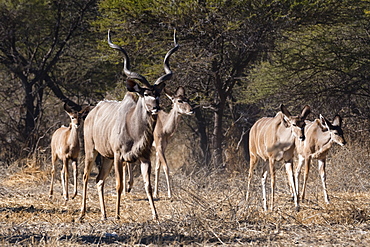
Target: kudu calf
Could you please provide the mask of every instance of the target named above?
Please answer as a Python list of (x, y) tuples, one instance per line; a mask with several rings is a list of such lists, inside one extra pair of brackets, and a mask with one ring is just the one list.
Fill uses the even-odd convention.
[(298, 194), (299, 190), (299, 177), (302, 166), (304, 165), (303, 188), (300, 197), (303, 201), (304, 199), (306, 186), (307, 184), (307, 180), (310, 168), (311, 159), (318, 159), (318, 168), (322, 183), (325, 202), (329, 204), (329, 199), (327, 194), (325, 169), (326, 163), (326, 157), (333, 143), (336, 143), (343, 147), (346, 143), (341, 126), (342, 126), (342, 120), (340, 116), (336, 115), (332, 123), (331, 123), (321, 115), (320, 115), (319, 119), (315, 119), (312, 123), (311, 121), (306, 121), (305, 135), (306, 139), (303, 141), (296, 140), (296, 148), (298, 155), (299, 162), (295, 172), (295, 183)]
[[(117, 199), (116, 200), (116, 217), (119, 218), (120, 212), (120, 201), (123, 188), (122, 180), (123, 176), (123, 163), (127, 162), (129, 163), (140, 159), (141, 165), (141, 171), (145, 185), (145, 190), (147, 195), (154, 219), (158, 218), (152, 195), (152, 189), (150, 181), (151, 166), (150, 159), (151, 148), (153, 140), (153, 131), (156, 123), (157, 115), (159, 108), (159, 98), (166, 81), (172, 78), (172, 73), (169, 66), (169, 58), (179, 47), (174, 37), (175, 47), (168, 51), (164, 60), (164, 67), (166, 74), (157, 79), (153, 86), (148, 82), (145, 77), (130, 71), (130, 65), (129, 58), (125, 50), (121, 47), (112, 43), (108, 31), (108, 43), (111, 48), (116, 49), (122, 52), (124, 57), (124, 72), (128, 78), (126, 85), (128, 91), (123, 100), (119, 102), (107, 101), (102, 101), (90, 112), (85, 121), (84, 133), (85, 149), (85, 167), (83, 181), (83, 194), (80, 220), (84, 217), (86, 210), (86, 199), (88, 178), (94, 161), (98, 153), (102, 156), (102, 165), (96, 180), (102, 216), (106, 220), (106, 215), (103, 192), (104, 186), (104, 182), (114, 164), (116, 180)], [(146, 87), (141, 87), (133, 80), (136, 79), (143, 83)], [(137, 101), (130, 92), (135, 92), (139, 97)]]
[(74, 191), (72, 199), (77, 195), (77, 166), (78, 158), (80, 150), (80, 146), (78, 134), (78, 129), (81, 122), (84, 117), (85, 117), (89, 110), (89, 106), (85, 106), (81, 111), (77, 111), (68, 106), (68, 104), (64, 104), (64, 109), (71, 119), (71, 124), (67, 127), (63, 126), (56, 130), (52, 136), (51, 143), (52, 162), (51, 179), (51, 183), (50, 187), (49, 196), (52, 197), (53, 193), (53, 188), (55, 173), (55, 165), (58, 159), (62, 160), (63, 164), (61, 174), (61, 178), (63, 190), (63, 195), (66, 201), (68, 200), (68, 181), (69, 173), (68, 166), (69, 160), (72, 160), (72, 164), (74, 172)]
[[(294, 178), (292, 169), (293, 163), (293, 158), (295, 146), (295, 139), (304, 140), (305, 136), (304, 134), (305, 120), (310, 112), (310, 106), (305, 106), (299, 116), (292, 116), (285, 106), (281, 104), (281, 112), (278, 112), (275, 117), (265, 117), (258, 120), (252, 127), (250, 131), (249, 140), (250, 163), (246, 199), (247, 202), (249, 198), (250, 185), (252, 178), (254, 169), (259, 159), (260, 158), (267, 162), (268, 159), (271, 179), (271, 197), (270, 201), (271, 205), (271, 210), (273, 209), (274, 201), (275, 177), (275, 162), (282, 160), (284, 161), (287, 171), (290, 186), (293, 188), (294, 200), (297, 211), (299, 208), (298, 198), (295, 192)], [(265, 165), (263, 166), (262, 181), (263, 203), (263, 207), (266, 212), (267, 209), (266, 189), (265, 185), (267, 177), (267, 169)]]
[[(155, 183), (155, 187), (153, 195), (155, 198), (158, 197), (158, 191), (159, 175), (161, 164), (163, 167), (164, 173), (165, 173), (168, 190), (168, 198), (172, 198), (171, 189), (169, 175), (169, 168), (165, 154), (165, 151), (170, 140), (170, 139), (176, 130), (180, 120), (181, 115), (189, 115), (193, 114), (193, 108), (190, 104), (188, 99), (185, 94), (185, 89), (180, 86), (174, 94), (165, 89), (165, 93), (172, 102), (172, 110), (168, 113), (162, 110), (158, 111), (157, 122), (154, 131), (154, 140), (153, 145), (156, 151)], [(133, 178), (132, 174), (131, 165), (128, 163), (127, 168), (129, 176), (129, 186), (127, 191), (130, 191), (133, 183)], [(124, 178), (124, 191), (126, 191), (126, 181)]]

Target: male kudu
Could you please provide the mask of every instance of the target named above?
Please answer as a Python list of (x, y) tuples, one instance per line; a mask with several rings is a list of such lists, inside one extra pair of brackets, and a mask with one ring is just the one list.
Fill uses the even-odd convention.
[(52, 162), (51, 179), (51, 183), (50, 187), (49, 196), (52, 197), (53, 193), (53, 188), (55, 173), (55, 165), (58, 159), (62, 160), (63, 164), (61, 174), (61, 178), (63, 190), (63, 195), (66, 201), (68, 200), (68, 181), (69, 173), (68, 166), (69, 160), (72, 160), (72, 164), (74, 172), (74, 191), (72, 199), (77, 195), (77, 166), (78, 158), (80, 150), (80, 146), (78, 129), (82, 120), (87, 114), (90, 108), (89, 106), (83, 107), (81, 111), (74, 110), (65, 103), (64, 105), (64, 109), (71, 119), (71, 124), (67, 127), (63, 126), (56, 130), (52, 136), (51, 143)]
[[(282, 160), (284, 161), (287, 171), (290, 185), (293, 189), (294, 200), (297, 211), (299, 208), (299, 204), (295, 189), (293, 173), (293, 158), (295, 146), (295, 139), (304, 140), (305, 136), (304, 134), (305, 120), (310, 112), (310, 106), (305, 106), (299, 116), (292, 116), (285, 106), (281, 104), (281, 112), (278, 112), (275, 117), (265, 117), (258, 120), (252, 127), (250, 131), (249, 141), (250, 163), (246, 199), (247, 202), (249, 198), (250, 185), (252, 178), (254, 169), (257, 163), (259, 158), (269, 162), (269, 167), (271, 179), (271, 197), (270, 202), (272, 211), (274, 203), (275, 177), (275, 162)], [(265, 164), (263, 167), (262, 181), (263, 207), (266, 212), (267, 209), (266, 189), (267, 169)]]
[[(106, 220), (106, 215), (103, 191), (104, 187), (104, 182), (110, 171), (114, 162), (117, 195), (116, 204), (116, 217), (119, 218), (120, 212), (120, 201), (123, 188), (122, 180), (123, 174), (123, 164), (140, 160), (141, 164), (141, 171), (145, 185), (145, 190), (147, 195), (154, 220), (158, 218), (152, 195), (152, 189), (150, 181), (151, 166), (150, 159), (151, 148), (153, 140), (153, 133), (159, 108), (159, 98), (166, 81), (171, 79), (172, 75), (169, 65), (169, 58), (179, 47), (174, 36), (175, 47), (168, 51), (164, 60), (164, 67), (166, 74), (157, 79), (153, 86), (143, 76), (130, 71), (130, 63), (129, 58), (125, 50), (121, 47), (112, 43), (108, 31), (108, 43), (111, 48), (116, 49), (122, 52), (124, 59), (124, 72), (128, 78), (126, 85), (128, 91), (123, 100), (119, 102), (107, 101), (102, 101), (90, 112), (85, 121), (84, 135), (85, 145), (85, 160), (84, 181), (81, 213), (80, 220), (84, 217), (86, 210), (86, 202), (87, 184), (92, 165), (99, 152), (102, 158), (102, 165), (96, 180), (101, 210), (102, 218)], [(133, 80), (136, 79), (143, 83), (146, 87), (141, 87)], [(134, 92), (139, 96), (138, 100), (134, 100), (134, 95), (129, 92)]]
[(296, 140), (296, 147), (299, 162), (295, 172), (295, 183), (298, 195), (299, 193), (299, 177), (302, 166), (304, 165), (303, 188), (300, 196), (301, 200), (304, 200), (308, 176), (310, 168), (311, 159), (318, 159), (318, 168), (322, 183), (325, 202), (329, 204), (329, 198), (327, 194), (326, 181), (326, 174), (325, 170), (326, 162), (326, 157), (333, 143), (336, 143), (343, 147), (346, 143), (343, 135), (342, 124), (342, 118), (337, 114), (331, 124), (327, 119), (320, 115), (319, 119), (315, 119), (314, 121), (306, 121), (305, 135), (306, 137), (304, 141)]

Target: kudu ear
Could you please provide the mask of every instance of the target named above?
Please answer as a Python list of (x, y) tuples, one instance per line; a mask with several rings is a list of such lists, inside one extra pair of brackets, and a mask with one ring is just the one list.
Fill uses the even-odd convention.
[(290, 112), (287, 109), (285, 105), (281, 104), (280, 108), (282, 113), (283, 113), (283, 122), (285, 127), (288, 128), (291, 124), (289, 117), (291, 116)]
[(80, 113), (82, 119), (85, 120), (85, 119), (92, 108), (90, 105), (85, 105), (79, 113)]
[(291, 122), (289, 118), (290, 117), (287, 117), (284, 113), (283, 115), (283, 122), (285, 127), (287, 128), (291, 126)]
[(336, 115), (333, 121), (332, 125), (341, 127), (342, 125), (342, 118), (338, 115)]
[(66, 102), (63, 107), (66, 112), (70, 114), (74, 112), (74, 111)]
[(282, 113), (287, 117), (289, 118), (291, 115), (289, 111), (288, 110), (285, 105), (281, 104), (280, 108)]
[(185, 95), (185, 90), (181, 85), (176, 91), (176, 96), (178, 97), (182, 96), (183, 98)]
[(303, 120), (307, 118), (307, 117), (311, 112), (310, 106), (306, 105), (302, 110), (301, 115), (301, 119), (303, 119)]
[(164, 90), (165, 95), (172, 101), (173, 99), (173, 93), (170, 91), (165, 87)]
[(126, 81), (126, 86), (127, 90), (131, 92), (135, 92), (140, 94), (142, 91), (142, 89), (134, 80), (128, 79)]
[(320, 114), (320, 121), (322, 125), (322, 126), (328, 130), (332, 129), (332, 126), (330, 122), (324, 117)]
[(161, 93), (162, 90), (165, 89), (166, 84), (163, 82), (159, 84), (154, 84), (154, 88), (157, 93)]

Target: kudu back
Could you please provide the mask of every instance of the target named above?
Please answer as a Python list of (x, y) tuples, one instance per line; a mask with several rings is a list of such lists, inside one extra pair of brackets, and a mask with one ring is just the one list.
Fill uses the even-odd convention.
[[(292, 169), (295, 144), (295, 139), (299, 139), (304, 140), (304, 134), (305, 120), (310, 112), (310, 106), (305, 106), (300, 115), (292, 116), (285, 106), (281, 105), (281, 111), (277, 113), (275, 117), (265, 117), (258, 120), (252, 127), (250, 131), (249, 140), (250, 164), (248, 178), (246, 201), (249, 199), (249, 195), (250, 185), (255, 167), (260, 158), (264, 161), (268, 161), (271, 180), (271, 194), (270, 205), (272, 211), (274, 204), (275, 176), (275, 162), (278, 161), (283, 160), (287, 169), (290, 186), (293, 188), (295, 206), (298, 211), (299, 205), (297, 196), (295, 192), (294, 178)], [(263, 204), (264, 211), (267, 210), (266, 190), (265, 185), (267, 177), (267, 167), (263, 165), (262, 182)]]
[(55, 173), (55, 166), (58, 159), (62, 160), (63, 166), (61, 172), (61, 178), (63, 190), (63, 195), (65, 200), (67, 201), (69, 197), (68, 189), (68, 185), (69, 171), (68, 166), (69, 160), (72, 160), (72, 164), (74, 177), (74, 192), (72, 196), (72, 200), (77, 194), (77, 180), (78, 170), (77, 168), (78, 158), (80, 150), (80, 146), (78, 129), (83, 119), (87, 114), (90, 108), (89, 106), (85, 106), (79, 111), (72, 109), (69, 105), (65, 103), (63, 108), (70, 118), (71, 122), (69, 126), (63, 126), (58, 129), (53, 133), (51, 141), (52, 164), (51, 177), (51, 183), (49, 192), (49, 196), (52, 197), (53, 193), (53, 189)]
[(306, 121), (305, 140), (303, 141), (296, 140), (296, 148), (299, 161), (295, 173), (295, 181), (297, 192), (299, 192), (299, 177), (302, 166), (304, 166), (304, 171), (302, 192), (300, 196), (301, 200), (304, 200), (308, 176), (312, 159), (318, 159), (318, 170), (320, 175), (323, 188), (324, 198), (327, 205), (330, 201), (327, 193), (326, 182), (326, 173), (325, 171), (327, 154), (334, 143), (344, 146), (346, 142), (344, 138), (342, 127), (342, 120), (340, 116), (336, 115), (332, 123), (321, 115), (320, 115), (319, 119), (315, 119), (314, 121)]
[[(157, 118), (157, 114), (159, 109), (159, 101), (160, 95), (165, 85), (165, 81), (170, 80), (172, 76), (172, 72), (169, 67), (169, 58), (179, 47), (175, 38), (175, 47), (168, 51), (164, 60), (164, 67), (166, 74), (157, 79), (153, 86), (148, 82), (145, 77), (137, 73), (130, 71), (130, 65), (129, 58), (125, 50), (121, 47), (112, 43), (108, 31), (108, 43), (111, 48), (121, 51), (124, 57), (124, 72), (127, 77), (126, 87), (129, 92), (125, 96), (123, 100), (118, 102), (110, 101), (102, 101), (90, 112), (85, 121), (84, 135), (85, 147), (85, 167), (83, 181), (84, 184), (80, 220), (84, 217), (86, 210), (86, 204), (87, 184), (92, 165), (99, 152), (102, 158), (102, 165), (96, 180), (100, 203), (102, 218), (106, 220), (106, 215), (103, 190), (104, 186), (104, 182), (114, 164), (115, 171), (117, 196), (116, 205), (116, 217), (119, 218), (120, 212), (120, 200), (123, 187), (122, 181), (123, 173), (123, 164), (126, 162), (134, 162), (138, 159), (141, 163), (141, 171), (145, 185), (145, 190), (147, 195), (154, 219), (158, 218), (152, 195), (152, 189), (150, 181), (150, 174), (151, 170), (150, 155), (153, 138), (153, 133)], [(139, 80), (144, 86), (143, 88), (133, 80)], [(133, 92), (139, 96), (137, 100), (134, 97)]]

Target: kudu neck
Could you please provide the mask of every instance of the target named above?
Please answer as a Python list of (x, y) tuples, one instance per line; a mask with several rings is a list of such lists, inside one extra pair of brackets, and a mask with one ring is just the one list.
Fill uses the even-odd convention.
[(138, 131), (138, 135), (139, 134), (146, 130), (144, 129), (150, 128), (148, 129), (153, 129), (157, 119), (157, 115), (154, 115), (150, 112), (148, 112), (145, 106), (145, 102), (143, 98), (139, 98), (136, 105), (130, 118), (131, 126), (132, 126)]
[(172, 134), (177, 128), (181, 114), (175, 109), (173, 107), (169, 113), (161, 112), (164, 114), (162, 114), (164, 122), (163, 128), (165, 133)]
[(283, 114), (284, 113), (280, 113), (280, 123), (278, 126), (278, 133), (280, 133), (280, 142), (283, 142), (290, 143), (294, 144), (295, 139), (299, 140), (299, 139), (294, 133), (292, 126), (286, 126), (286, 123), (284, 123)]
[(70, 122), (69, 129), (69, 137), (68, 139), (71, 144), (75, 143), (75, 145), (79, 145), (79, 133), (78, 131), (79, 129), (80, 128), (75, 125), (71, 123)]

